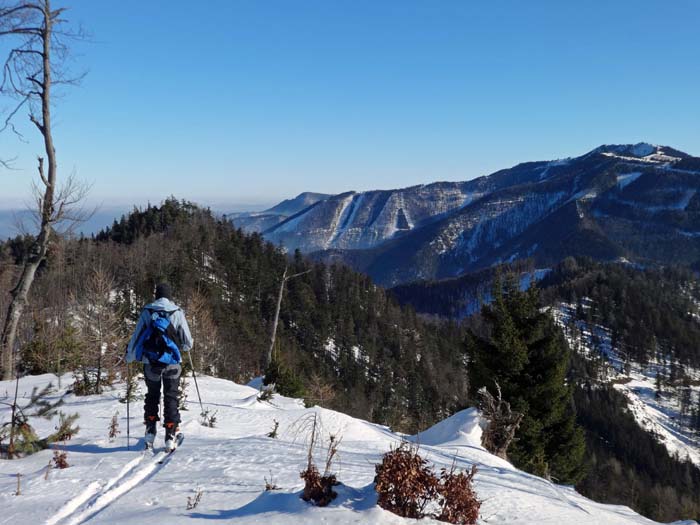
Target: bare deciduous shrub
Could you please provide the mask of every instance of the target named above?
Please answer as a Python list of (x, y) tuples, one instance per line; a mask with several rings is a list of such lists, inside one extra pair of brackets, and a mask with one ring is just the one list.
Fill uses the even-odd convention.
[(336, 395), (332, 385), (323, 381), (322, 377), (319, 374), (313, 373), (307, 385), (308, 392), (305, 398), (305, 404), (309, 407), (316, 405), (325, 406), (332, 402)]
[(478, 392), (480, 399), (479, 407), (484, 418), (488, 421), (488, 425), (482, 436), (482, 444), (486, 450), (499, 457), (507, 460), (507, 451), (523, 418), (523, 414), (512, 410), (509, 403), (502, 400), (501, 391), (499, 384), (495, 382), (497, 397), (495, 397), (483, 386)]
[(265, 482), (265, 491), (270, 491), (279, 490), (280, 488), (276, 483), (274, 479), (274, 477), (272, 472), (270, 469), (270, 480), (266, 477), (264, 478)]
[(117, 411), (113, 416), (110, 423), (109, 430), (109, 438), (112, 442), (121, 432), (119, 429), (118, 417), (119, 413)]
[(332, 488), (338, 484), (336, 476), (332, 474), (328, 475), (321, 475), (314, 463), (300, 473), (300, 476), (305, 482), (302, 498), (305, 501), (311, 501), (318, 506), (323, 507), (328, 505), (338, 495)]
[(310, 428), (310, 435), (308, 447), (307, 466), (300, 474), (305, 483), (304, 489), (301, 498), (305, 501), (312, 501), (315, 505), (323, 507), (327, 505), (338, 496), (333, 487), (339, 484), (337, 477), (332, 471), (333, 462), (335, 461), (338, 453), (338, 447), (341, 441), (334, 435), (330, 435), (329, 440), (329, 444), (327, 449), (324, 473), (320, 473), (314, 461), (313, 454), (314, 450), (318, 443), (320, 434), (319, 428), (319, 424), (316, 413), (307, 423)]
[[(476, 466), (469, 471), (456, 472), (454, 463), (450, 470), (442, 468), (439, 478), (434, 472), (427, 460), (420, 456), (417, 447), (403, 443), (385, 454), (381, 464), (376, 466), (375, 488), (378, 494), (378, 503), (382, 508), (403, 517), (418, 519), (428, 516), (443, 521), (459, 525), (471, 525), (477, 522), (481, 502), (477, 498), (472, 486), (473, 479), (476, 473)], [(430, 506), (437, 507), (438, 511), (432, 514), (427, 511)]]
[(272, 430), (267, 434), (267, 437), (271, 438), (276, 439), (278, 434), (279, 423), (277, 420), (273, 420), (274, 424), (274, 426)]
[(187, 510), (194, 510), (200, 502), (203, 495), (203, 489), (198, 486), (195, 490), (194, 496), (188, 496), (187, 506)]
[(217, 420), (217, 416), (216, 418), (217, 411), (212, 412), (208, 409), (205, 409), (200, 415), (200, 422), (202, 426), (213, 428), (216, 426)]

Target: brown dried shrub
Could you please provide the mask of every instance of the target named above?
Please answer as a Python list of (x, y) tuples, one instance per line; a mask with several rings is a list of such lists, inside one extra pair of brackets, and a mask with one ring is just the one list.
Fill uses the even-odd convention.
[(424, 512), (426, 507), (438, 493), (438, 481), (427, 461), (418, 454), (418, 449), (406, 443), (402, 444), (383, 455), (382, 463), (376, 466), (375, 488), (378, 494), (378, 504), (384, 509), (403, 517), (419, 519), (425, 516)]
[[(418, 519), (429, 516), (439, 520), (459, 525), (473, 525), (478, 518), (481, 503), (477, 498), (472, 486), (474, 477), (477, 471), (474, 465), (469, 472), (456, 472), (454, 464), (449, 470), (443, 468), (439, 479), (426, 460), (418, 454), (417, 447), (403, 443), (385, 454), (381, 464), (376, 466), (375, 488), (378, 494), (378, 503), (382, 508), (403, 517)], [(438, 512), (430, 514), (426, 513), (426, 508), (432, 503), (437, 506)]]
[(67, 460), (67, 451), (62, 451), (55, 447), (53, 457), (53, 468), (64, 469), (69, 467)]
[(475, 524), (479, 516), (481, 502), (477, 497), (473, 487), (473, 480), (477, 470), (474, 464), (469, 471), (455, 472), (454, 464), (450, 470), (441, 469), (440, 484), (438, 490), (440, 497), (441, 513), (435, 517), (439, 520), (459, 525), (470, 525)]
[(337, 497), (337, 493), (332, 488), (338, 484), (336, 476), (332, 474), (321, 475), (316, 466), (313, 464), (301, 472), (300, 476), (305, 482), (302, 498), (305, 501), (311, 501), (318, 506), (323, 507), (328, 505), (331, 501)]

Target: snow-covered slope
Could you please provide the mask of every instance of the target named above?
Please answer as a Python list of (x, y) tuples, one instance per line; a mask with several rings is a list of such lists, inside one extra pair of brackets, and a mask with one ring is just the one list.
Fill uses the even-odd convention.
[[(661, 392), (657, 395), (655, 382), (657, 373), (668, 377), (670, 370), (670, 363), (660, 363), (655, 359), (644, 365), (630, 362), (626, 364), (623, 353), (612, 345), (611, 330), (600, 324), (589, 324), (575, 317), (576, 305), (563, 303), (553, 310), (554, 318), (562, 328), (571, 348), (592, 360), (600, 356), (604, 358), (601, 374), (602, 379), (613, 383), (615, 388), (627, 398), (630, 411), (641, 428), (654, 435), (659, 442), (665, 446), (671, 456), (676, 456), (681, 460), (688, 460), (700, 466), (700, 437), (689, 428), (690, 415), (682, 415), (680, 398), (670, 392)], [(688, 404), (694, 407), (700, 397), (700, 370), (685, 369), (685, 373), (692, 379), (692, 383), (688, 388)], [(591, 306), (584, 297), (583, 308), (587, 310)]]
[(265, 238), (276, 244), (282, 243), (289, 250), (300, 249), (305, 252), (332, 249), (365, 249), (378, 246), (388, 240), (426, 224), (439, 217), (471, 202), (484, 192), (481, 181), (462, 183), (443, 182), (387, 191), (350, 192), (331, 197), (290, 217), (284, 222), (270, 228), (264, 232)]
[[(305, 409), (300, 401), (276, 396), (269, 402), (258, 402), (255, 388), (203, 376), (199, 383), (206, 406), (217, 411), (218, 424), (214, 429), (199, 425), (194, 390), (190, 384), (188, 407), (181, 427), (187, 437), (180, 449), (161, 466), (139, 452), (141, 427), (139, 423), (140, 402), (133, 402), (131, 450), (126, 449), (125, 405), (118, 402), (118, 392), (79, 398), (68, 395), (64, 411), (80, 413), (81, 432), (63, 447), (68, 453), (69, 469), (45, 471), (52, 453), (47, 450), (24, 459), (0, 461), (0, 523), (17, 525), (52, 524), (123, 524), (166, 523), (170, 525), (211, 521), (223, 523), (281, 525), (331, 523), (335, 525), (358, 524), (405, 524), (418, 522), (398, 517), (378, 508), (373, 488), (374, 466), (385, 452), (402, 438), (386, 428), (321, 408)], [(597, 504), (581, 496), (572, 489), (520, 472), (508, 463), (487, 453), (478, 445), (479, 425), (475, 410), (466, 410), (416, 437), (424, 454), (439, 467), (453, 464), (465, 468), (477, 463), (476, 489), (483, 502), (480, 523), (555, 524), (653, 524), (625, 507)], [(338, 476), (344, 485), (338, 489), (339, 496), (328, 508), (315, 508), (298, 498), (302, 484), (298, 474), (306, 462), (304, 420), (315, 413), (322, 424), (325, 438), (331, 432), (342, 436)], [(20, 383), (20, 394), (26, 399), (34, 385), (43, 385), (56, 379), (51, 375), (23, 378)], [(107, 439), (109, 421), (118, 410), (121, 434), (113, 443)], [(201, 489), (201, 500), (195, 509), (187, 510), (187, 499)], [(14, 384), (0, 381), (0, 394), (9, 395)], [(276, 440), (265, 436), (279, 421), (279, 436)], [(279, 486), (279, 490), (265, 492), (265, 478)], [(51, 422), (36, 422), (42, 434), (52, 428)], [(16, 473), (21, 474), (21, 495), (16, 496)], [(0, 416), (7, 421), (8, 408), (3, 406)], [(440, 523), (426, 518), (422, 524)]]
[(247, 232), (262, 232), (273, 227), (282, 222), (289, 217), (300, 212), (310, 206), (328, 198), (331, 195), (309, 192), (304, 192), (293, 198), (285, 200), (274, 206), (266, 210), (258, 212), (237, 212), (228, 214), (229, 219), (233, 222), (236, 227), (240, 227)]

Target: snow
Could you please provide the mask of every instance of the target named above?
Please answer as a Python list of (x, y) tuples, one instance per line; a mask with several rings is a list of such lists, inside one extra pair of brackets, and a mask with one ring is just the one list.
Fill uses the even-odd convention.
[(642, 172), (633, 172), (617, 176), (617, 182), (619, 189), (623, 189), (630, 184), (639, 178), (642, 174)]
[(288, 219), (279, 225), (275, 227), (275, 232), (295, 232), (297, 228), (300, 223), (304, 218), (308, 212), (304, 212), (293, 218)]
[[(600, 324), (589, 325), (580, 319), (574, 323), (575, 330), (571, 330), (571, 320), (575, 318), (576, 305), (563, 303), (552, 310), (555, 319), (564, 331), (570, 346), (586, 357), (593, 358), (598, 354), (604, 356), (606, 361), (602, 379), (615, 382), (614, 387), (627, 398), (630, 411), (642, 428), (656, 436), (658, 441), (665, 446), (671, 456), (677, 455), (681, 460), (688, 459), (700, 467), (700, 436), (694, 435), (681, 421), (679, 399), (664, 392), (660, 397), (656, 397), (655, 384), (656, 375), (660, 370), (667, 378), (671, 367), (652, 359), (649, 364), (642, 366), (635, 363), (628, 363), (623, 352), (612, 346), (611, 331), (606, 327)], [(691, 403), (696, 403), (700, 393), (700, 385), (690, 387)], [(697, 382), (700, 377), (700, 371), (686, 369), (686, 373)], [(590, 308), (590, 299), (584, 297), (582, 302), (584, 310)]]
[(658, 400), (655, 395), (655, 387), (654, 382), (643, 374), (633, 373), (629, 382), (624, 384), (616, 384), (615, 388), (621, 392), (628, 398), (629, 408), (639, 425), (649, 432), (656, 435), (658, 440), (666, 447), (671, 455), (677, 455), (681, 460), (688, 459), (700, 467), (700, 440), (686, 433), (678, 423), (679, 414), (674, 402), (663, 394)]
[[(125, 406), (117, 400), (124, 387), (100, 395), (79, 397), (67, 394), (63, 411), (80, 414), (80, 433), (62, 447), (68, 454), (69, 469), (49, 471), (44, 479), (52, 453), (49, 449), (20, 460), (0, 460), (0, 504), (4, 508), (0, 522), (15, 525), (121, 524), (166, 523), (173, 525), (217, 521), (222, 523), (280, 525), (332, 523), (336, 525), (365, 524), (385, 525), (418, 523), (429, 525), (441, 523), (430, 519), (418, 521), (400, 518), (379, 508), (373, 487), (374, 467), (384, 453), (401, 442), (402, 437), (387, 428), (320, 407), (305, 408), (301, 401), (276, 395), (268, 402), (258, 402), (256, 389), (213, 377), (197, 376), (205, 407), (217, 411), (218, 424), (213, 429), (198, 424), (198, 404), (191, 377), (188, 388), (188, 411), (183, 412), (182, 430), (187, 439), (163, 466), (140, 451), (142, 427), (139, 423), (141, 402), (131, 403), (131, 439), (127, 450)], [(459, 469), (478, 465), (475, 488), (483, 502), (479, 524), (653, 524), (626, 507), (594, 503), (571, 489), (519, 471), (505, 461), (487, 453), (479, 444), (480, 424), (475, 409), (468, 409), (409, 439), (421, 442), (420, 450), (437, 469), (455, 464)], [(342, 437), (336, 474), (343, 485), (338, 488), (339, 497), (325, 509), (312, 506), (299, 499), (302, 483), (298, 473), (305, 467), (307, 450), (304, 421), (315, 414), (326, 440), (331, 432)], [(28, 376), (20, 380), (19, 394), (26, 400), (33, 387), (57, 381), (53, 375)], [(121, 433), (112, 443), (107, 436), (109, 421), (118, 410)], [(187, 510), (187, 499), (201, 489), (203, 498), (195, 509)], [(50, 431), (55, 423), (38, 419), (35, 423), (41, 436)], [(0, 382), (0, 394), (13, 391), (13, 382)], [(278, 439), (266, 437), (275, 422), (279, 422)], [(274, 482), (280, 490), (264, 491), (265, 478)], [(22, 494), (16, 497), (16, 473), (21, 473)], [(0, 417), (7, 421), (10, 409), (0, 404)], [(156, 447), (162, 446), (162, 433), (156, 440)], [(318, 450), (316, 455), (321, 463), (324, 452)], [(70, 384), (70, 376), (64, 376), (63, 384)]]
[(633, 156), (640, 157), (644, 157), (652, 154), (657, 151), (657, 147), (647, 143), (639, 143), (631, 146), (631, 152)]
[(535, 283), (545, 278), (547, 274), (551, 272), (551, 268), (543, 268), (541, 269), (536, 269), (531, 272), (525, 272), (520, 275), (520, 279), (519, 286), (521, 291), (525, 291), (531, 287)]
[(480, 419), (477, 409), (473, 408), (469, 408), (459, 412), (438, 423), (425, 431), (418, 433), (414, 438), (414, 442), (424, 445), (439, 446), (451, 448), (462, 447), (471, 447), (483, 451), (481, 444), (482, 429), (480, 425)]
[(326, 241), (326, 248), (330, 247), (342, 234), (352, 222), (354, 219), (354, 215), (360, 204), (363, 196), (352, 193), (343, 199), (335, 212), (334, 218), (331, 222), (330, 229), (331, 234)]
[(620, 203), (625, 205), (642, 209), (654, 213), (669, 210), (685, 210), (698, 190), (690, 188), (691, 189), (685, 189), (675, 202), (670, 202), (666, 204), (658, 205), (652, 205), (639, 202), (616, 198), (615, 200)]

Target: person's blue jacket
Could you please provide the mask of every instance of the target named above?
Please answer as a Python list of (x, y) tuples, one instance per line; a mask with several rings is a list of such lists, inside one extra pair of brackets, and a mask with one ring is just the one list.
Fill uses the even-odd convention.
[[(162, 311), (170, 313), (169, 320), (179, 336), (181, 344), (180, 351), (188, 351), (192, 348), (193, 342), (187, 321), (183, 312), (175, 303), (166, 298), (160, 298), (146, 306), (142, 312), (136, 327), (127, 348), (126, 361), (130, 363), (137, 360), (136, 351), (136, 343), (150, 321), (151, 312), (156, 311)], [(172, 363), (165, 364), (178, 364), (181, 360), (179, 355), (170, 354)], [(141, 358), (141, 362), (148, 363), (148, 359), (145, 356)]]

